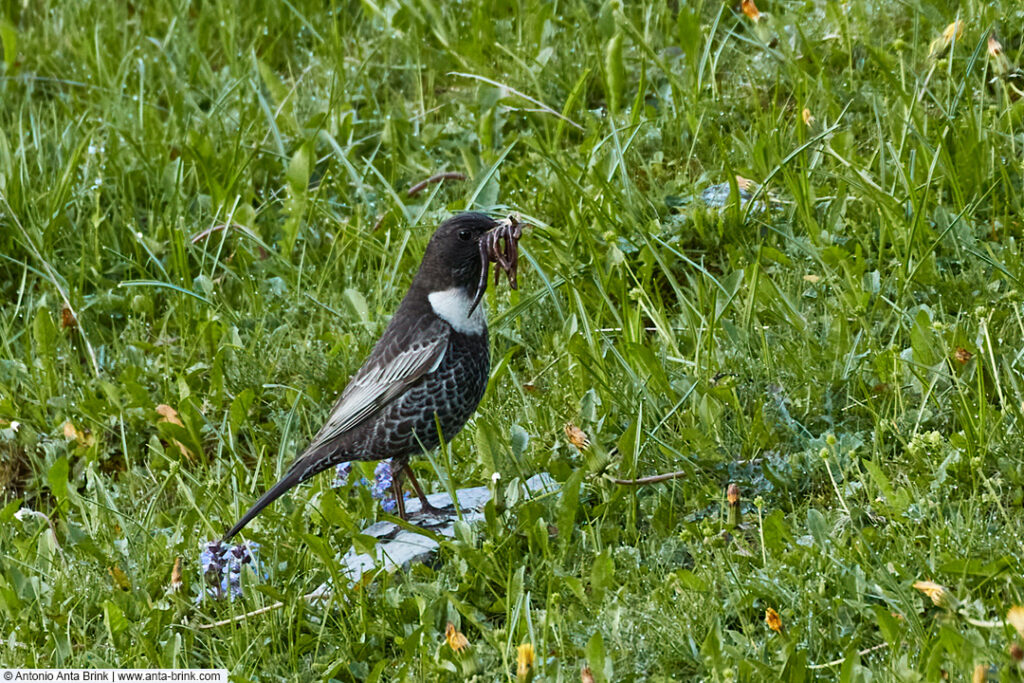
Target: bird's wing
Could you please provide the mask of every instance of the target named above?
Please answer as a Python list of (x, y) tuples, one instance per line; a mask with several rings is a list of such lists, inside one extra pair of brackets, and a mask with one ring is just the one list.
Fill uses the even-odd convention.
[(424, 329), (419, 327), (417, 335), (386, 334), (365, 364), (352, 379), (337, 402), (325, 424), (313, 439), (306, 450), (311, 451), (351, 429), (395, 398), (425, 375), (435, 370), (443, 359), (449, 342), (450, 326), (439, 320)]
[(335, 405), (327, 421), (303, 453), (292, 465), (286, 474), (251, 507), (225, 536), (225, 541), (231, 538), (262, 510), (292, 487), (329, 466), (330, 460), (318, 452), (332, 441), (372, 415), (425, 375), (435, 370), (444, 358), (452, 328), (440, 319), (424, 326), (416, 324), (400, 327), (389, 327), (371, 353), (367, 361), (350, 382)]

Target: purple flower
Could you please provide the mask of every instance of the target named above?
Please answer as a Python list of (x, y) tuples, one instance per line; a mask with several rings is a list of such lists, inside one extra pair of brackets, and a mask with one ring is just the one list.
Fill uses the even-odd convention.
[(371, 493), (374, 498), (378, 500), (383, 500), (392, 487), (393, 481), (390, 460), (381, 460), (375, 468), (374, 475), (375, 479), (371, 487)]
[(344, 462), (346, 463), (341, 463), (336, 466), (336, 470), (335, 477), (331, 485), (332, 488), (339, 488), (344, 486), (348, 481), (352, 466), (350, 462)]
[(242, 566), (248, 564), (260, 565), (255, 559), (255, 555), (259, 548), (259, 544), (254, 542), (235, 545), (226, 545), (218, 540), (205, 543), (201, 545), (200, 563), (205, 581), (208, 585), (207, 594), (216, 599), (222, 599), (226, 594), (232, 599), (242, 596), (241, 581)]
[(200, 559), (203, 575), (208, 583), (214, 585), (218, 584), (226, 566), (226, 554), (229, 549), (225, 547), (221, 541), (217, 540), (202, 544), (202, 549)]
[[(352, 486), (369, 486), (373, 499), (381, 501), (381, 508), (386, 512), (392, 512), (398, 507), (391, 493), (394, 479), (390, 460), (382, 460), (376, 466), (374, 472), (374, 481), (369, 483), (364, 476), (355, 482)], [(331, 484), (332, 488), (340, 488), (348, 485), (352, 472), (352, 463), (347, 462), (338, 464), (335, 471), (335, 478)], [(404, 497), (409, 498), (407, 492)]]

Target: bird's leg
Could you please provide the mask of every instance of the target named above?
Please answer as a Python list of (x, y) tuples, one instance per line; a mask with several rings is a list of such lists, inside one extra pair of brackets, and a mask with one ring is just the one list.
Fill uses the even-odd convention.
[(396, 502), (398, 517), (404, 521), (408, 521), (408, 517), (405, 508), (404, 499), (401, 482), (402, 474), (404, 467), (392, 473), (392, 487)]
[(413, 473), (411, 466), (406, 464), (404, 468), (404, 473), (409, 479), (418, 498), (421, 503), (421, 511), (432, 516), (443, 517), (450, 516), (454, 510), (454, 506), (450, 505), (439, 508), (430, 504), (418, 481)]

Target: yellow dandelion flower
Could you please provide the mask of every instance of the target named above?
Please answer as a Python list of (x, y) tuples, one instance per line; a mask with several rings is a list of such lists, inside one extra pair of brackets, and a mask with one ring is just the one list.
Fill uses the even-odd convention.
[(941, 56), (950, 46), (954, 40), (959, 42), (962, 37), (964, 30), (964, 22), (961, 20), (957, 20), (947, 26), (940, 37), (936, 38), (931, 44), (929, 50), (929, 56), (933, 58)]
[(947, 588), (941, 585), (931, 581), (919, 581), (914, 582), (912, 587), (927, 595), (935, 605), (945, 608), (949, 608), (953, 606), (954, 598)]
[(740, 489), (736, 483), (730, 483), (727, 489), (727, 500), (730, 506), (734, 506), (738, 504), (740, 500)]
[(534, 647), (530, 642), (517, 646), (517, 680), (521, 683), (525, 683), (531, 680), (533, 676), (533, 669), (535, 661), (535, 652)]
[(945, 27), (943, 34), (943, 40), (950, 43), (955, 38), (958, 40), (962, 38), (964, 27), (964, 23), (962, 20), (958, 20)]
[(178, 591), (182, 585), (182, 556), (177, 556), (173, 565), (170, 586), (170, 590), (174, 592)]
[(469, 647), (469, 642), (465, 635), (458, 631), (452, 623), (448, 622), (446, 627), (445, 636), (447, 643), (454, 652), (459, 653)]

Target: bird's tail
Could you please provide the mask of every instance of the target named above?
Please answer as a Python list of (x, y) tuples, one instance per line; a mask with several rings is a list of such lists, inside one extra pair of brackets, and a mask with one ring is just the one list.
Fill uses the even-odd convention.
[(289, 469), (287, 473), (254, 503), (241, 518), (223, 537), (223, 541), (228, 541), (265, 508), (290, 489), (321, 471), (327, 467), (317, 467), (318, 463), (312, 462), (309, 456), (299, 458)]

